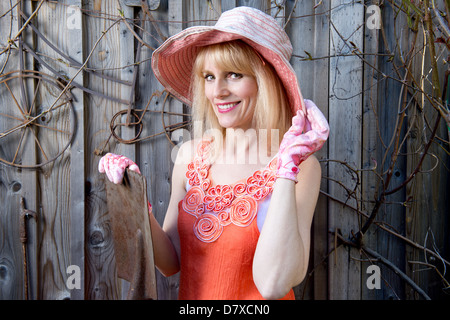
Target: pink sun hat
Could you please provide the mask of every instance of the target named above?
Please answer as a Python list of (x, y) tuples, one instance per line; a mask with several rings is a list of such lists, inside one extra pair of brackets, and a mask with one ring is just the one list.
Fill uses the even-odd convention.
[(287, 94), (292, 113), (296, 114), (297, 110), (305, 111), (303, 99), (296, 74), (289, 61), (293, 50), (290, 40), (283, 28), (282, 29), (274, 18), (257, 9), (249, 7), (237, 7), (223, 13), (214, 26), (197, 26), (188, 28), (169, 38), (152, 54), (152, 68), (156, 77), (169, 92), (184, 103), (191, 106), (192, 102), (190, 88), (193, 65), (200, 47), (235, 40), (242, 40), (252, 47), (268, 62), (273, 66), (284, 86)]

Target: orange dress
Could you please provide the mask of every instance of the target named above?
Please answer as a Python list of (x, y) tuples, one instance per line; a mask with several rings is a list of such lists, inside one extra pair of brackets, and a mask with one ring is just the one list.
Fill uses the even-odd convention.
[[(250, 177), (231, 185), (214, 185), (209, 177), (209, 165), (207, 161), (208, 149), (210, 145), (210, 141), (202, 141), (197, 148), (197, 154), (189, 165), (186, 175), (188, 179), (189, 189), (184, 199), (179, 203), (178, 230), (180, 238), (181, 250), (179, 300), (199, 300), (203, 299), (216, 300), (256, 300), (263, 299), (253, 280), (252, 269), (253, 258), (259, 236), (257, 221), (258, 204), (272, 192), (275, 175), (276, 160), (272, 161), (266, 168), (257, 171)], [(283, 299), (295, 299), (293, 289)]]

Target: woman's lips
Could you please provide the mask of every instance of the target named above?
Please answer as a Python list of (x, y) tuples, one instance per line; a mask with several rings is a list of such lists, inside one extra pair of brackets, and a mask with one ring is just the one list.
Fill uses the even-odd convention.
[(237, 107), (240, 103), (241, 102), (234, 102), (230, 103), (226, 103), (216, 104), (217, 108), (218, 108), (218, 112), (222, 113), (226, 113), (231, 111)]

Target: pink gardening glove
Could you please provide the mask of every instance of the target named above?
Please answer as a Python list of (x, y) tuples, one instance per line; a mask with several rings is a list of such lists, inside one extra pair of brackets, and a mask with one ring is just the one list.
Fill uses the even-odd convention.
[(299, 110), (293, 118), (291, 128), (286, 132), (280, 145), (278, 156), (278, 167), (276, 177), (289, 179), (298, 182), (297, 177), (299, 170), (298, 166), (312, 154), (320, 149), (328, 138), (329, 128), (327, 120), (317, 106), (311, 100), (304, 100), (306, 111), (306, 117), (304, 116), (305, 112)]
[(100, 173), (105, 173), (110, 181), (116, 184), (120, 184), (123, 180), (125, 169), (127, 168), (140, 174), (141, 173), (138, 166), (131, 160), (127, 157), (110, 153), (108, 153), (100, 159), (98, 169)]

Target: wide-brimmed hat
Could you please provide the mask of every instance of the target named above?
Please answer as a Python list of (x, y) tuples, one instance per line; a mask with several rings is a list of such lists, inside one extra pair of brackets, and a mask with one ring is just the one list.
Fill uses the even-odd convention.
[(152, 67), (156, 77), (169, 92), (187, 105), (192, 105), (191, 93), (190, 88), (193, 65), (200, 48), (204, 46), (235, 40), (242, 40), (252, 47), (268, 62), (274, 67), (285, 88), (291, 109), (294, 114), (299, 110), (305, 111), (304, 103), (296, 75), (289, 61), (293, 50), (292, 45), (287, 35), (274, 18), (257, 9), (249, 7), (237, 7), (223, 13), (214, 26), (197, 26), (188, 28), (167, 39), (152, 55)]

